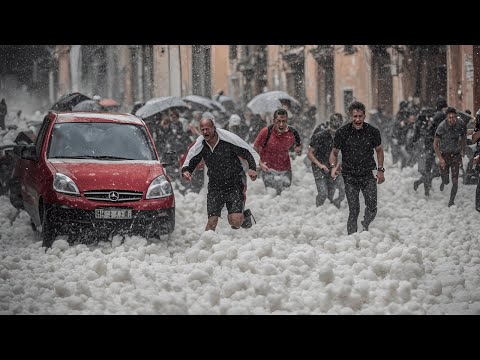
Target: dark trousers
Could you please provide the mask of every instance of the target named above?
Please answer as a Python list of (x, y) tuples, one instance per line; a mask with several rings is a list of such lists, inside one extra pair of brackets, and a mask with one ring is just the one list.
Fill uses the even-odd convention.
[(438, 167), (435, 163), (435, 153), (430, 151), (426, 151), (425, 156), (425, 163), (424, 172), (423, 170), (422, 176), (418, 181), (419, 184), (423, 183), (426, 191), (427, 191), (431, 188), (432, 184), (432, 179), (436, 177), (440, 176), (440, 171)]
[(365, 200), (364, 226), (368, 228), (369, 224), (374, 220), (377, 212), (377, 187), (376, 180), (372, 173), (366, 176), (358, 177), (343, 175), (345, 186), (345, 191), (347, 200), (349, 207), (349, 216), (347, 224), (347, 231), (349, 235), (357, 231), (357, 222), (360, 210), (359, 194), (361, 190)]
[[(316, 207), (323, 205), (326, 199), (328, 198), (330, 202), (335, 203), (339, 206), (341, 202), (345, 197), (345, 193), (343, 181), (343, 177), (337, 177), (335, 181), (331, 176), (330, 173), (326, 173), (319, 169), (314, 169), (313, 173), (318, 193), (316, 199)], [(338, 188), (339, 192), (337, 199), (334, 201), (334, 196), (336, 188)]]
[(451, 168), (452, 187), (450, 195), (450, 203), (454, 202), (458, 188), (458, 184), (459, 170), (462, 163), (462, 157), (459, 152), (454, 154), (446, 153), (442, 153), (442, 157), (445, 161), (445, 167), (441, 171), (441, 176), (443, 184), (449, 184), (449, 174)]
[(292, 178), (292, 170), (281, 171), (277, 171), (272, 169), (268, 172), (262, 171), (261, 174), (265, 187), (270, 187), (276, 189), (277, 195), (280, 195), (283, 190), (291, 186)]

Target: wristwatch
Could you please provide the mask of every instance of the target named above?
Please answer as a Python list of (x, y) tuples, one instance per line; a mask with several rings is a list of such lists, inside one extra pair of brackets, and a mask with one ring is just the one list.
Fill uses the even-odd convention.
[(385, 168), (383, 167), (379, 167), (378, 166), (377, 171), (385, 172)]
[(336, 165), (332, 163), (331, 165), (330, 163), (330, 169), (334, 168)]

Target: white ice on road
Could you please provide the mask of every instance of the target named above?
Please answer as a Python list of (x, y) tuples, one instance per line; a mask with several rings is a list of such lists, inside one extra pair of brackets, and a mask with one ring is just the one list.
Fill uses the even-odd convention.
[[(339, 210), (329, 203), (316, 209), (315, 202), (316, 191), (312, 174), (308, 172), (302, 160), (305, 155), (293, 161), (294, 185), (277, 197), (272, 189), (266, 190), (261, 179), (248, 183), (247, 203), (257, 222), (251, 229), (232, 230), (223, 216), (216, 231), (203, 232), (206, 222), (206, 190), (198, 194), (189, 193), (184, 197), (177, 191), (176, 228), (170, 239), (147, 242), (145, 238), (115, 236), (111, 241), (98, 244), (69, 246), (65, 240), (60, 239), (46, 252), (30, 227), (28, 215), (23, 211), (15, 218), (16, 211), (5, 196), (0, 197), (0, 313), (5, 314), (480, 314), (480, 237), (478, 233), (480, 214), (474, 210), (474, 186), (460, 184), (455, 206), (447, 208), (450, 186), (439, 192), (440, 178), (434, 179), (431, 197), (427, 201), (423, 194), (423, 184), (415, 193), (412, 182), (420, 176), (414, 167), (401, 170), (392, 165), (386, 154), (386, 182), (378, 187), (378, 214), (368, 231), (346, 236), (347, 205), (345, 200)], [(359, 229), (364, 209), (363, 198), (359, 222)]]

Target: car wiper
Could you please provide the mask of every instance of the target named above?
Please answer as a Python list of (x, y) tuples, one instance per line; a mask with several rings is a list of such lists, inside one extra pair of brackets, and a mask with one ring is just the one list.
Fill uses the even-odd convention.
[(55, 159), (59, 158), (66, 159), (103, 159), (122, 160), (137, 160), (135, 159), (128, 158), (113, 156), (109, 156), (101, 155), (103, 156), (97, 155), (78, 155), (76, 156), (58, 156), (48, 157), (51, 159)]

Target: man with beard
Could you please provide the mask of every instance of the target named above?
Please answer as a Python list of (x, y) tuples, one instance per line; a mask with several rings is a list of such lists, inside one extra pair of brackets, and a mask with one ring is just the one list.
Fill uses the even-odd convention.
[[(347, 224), (347, 231), (349, 235), (357, 231), (357, 222), (360, 210), (359, 194), (362, 190), (366, 206), (364, 220), (360, 222), (366, 232), (369, 225), (375, 218), (377, 211), (377, 184), (384, 183), (384, 153), (381, 143), (381, 138), (379, 130), (373, 126), (364, 122), (366, 115), (366, 109), (363, 103), (355, 101), (348, 106), (348, 112), (352, 121), (340, 127), (335, 134), (332, 151), (330, 155), (330, 163), (331, 175), (335, 180), (338, 175), (337, 159), (340, 150), (342, 154), (342, 174), (344, 181), (347, 200), (349, 207), (349, 216)], [(376, 180), (371, 172), (377, 168)], [(375, 149), (378, 167), (375, 162), (373, 154)]]
[(209, 178), (207, 198), (207, 210), (208, 220), (205, 231), (211, 230), (215, 231), (222, 209), (226, 205), (228, 212), (228, 221), (232, 228), (237, 229), (241, 227), (248, 228), (252, 226), (252, 215), (250, 209), (244, 210), (247, 179), (239, 157), (248, 161), (248, 175), (253, 182), (257, 177), (256, 169), (259, 162), (259, 155), (244, 141), (236, 135), (226, 130), (216, 128), (214, 114), (205, 111), (200, 122), (200, 130), (202, 134), (189, 150), (182, 168), (182, 176), (188, 181), (192, 181), (192, 173), (203, 158), (208, 170), (207, 174)]

